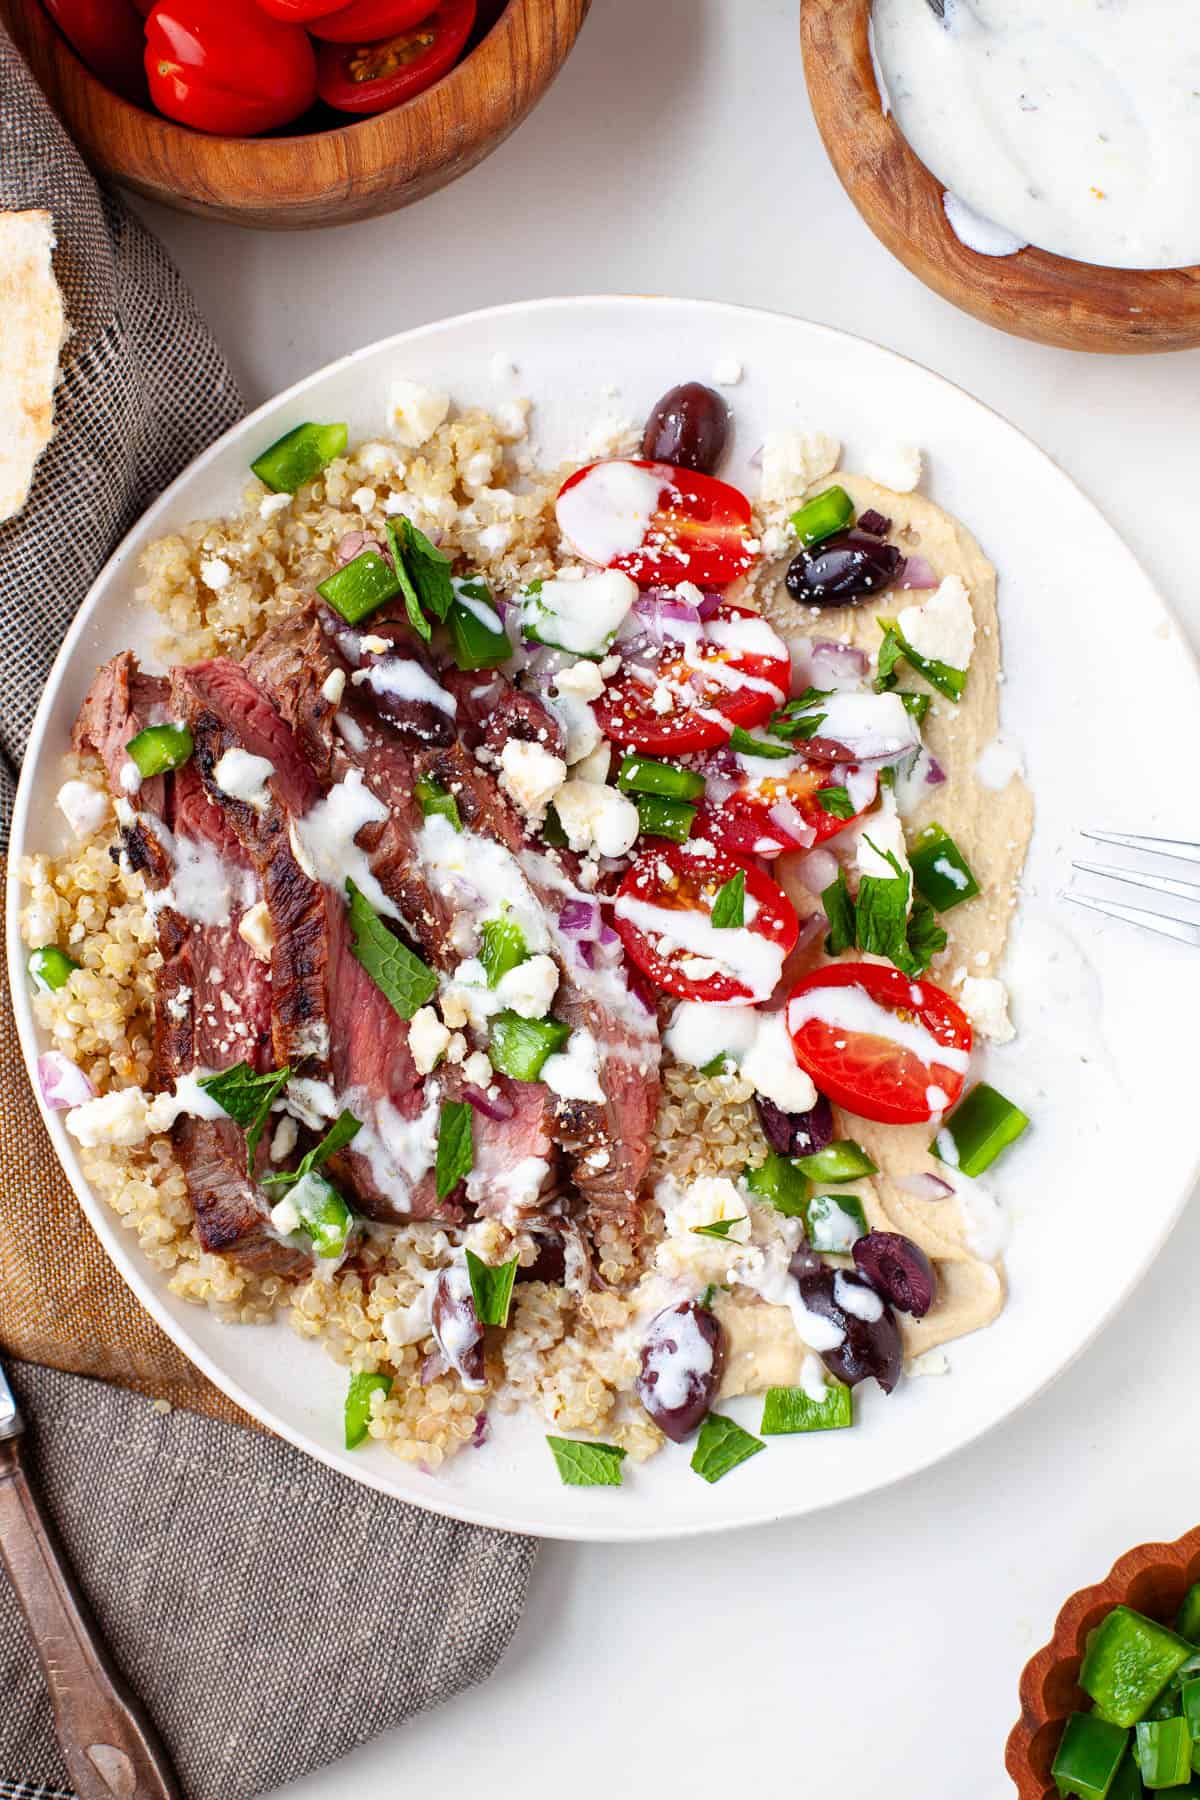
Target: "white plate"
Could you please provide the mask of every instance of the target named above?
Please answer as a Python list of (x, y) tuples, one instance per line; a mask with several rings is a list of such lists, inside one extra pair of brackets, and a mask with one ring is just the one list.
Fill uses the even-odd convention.
[[(782, 1440), (711, 1488), (689, 1471), (687, 1453), (669, 1448), (614, 1490), (561, 1488), (537, 1419), (501, 1419), (490, 1444), (429, 1477), (373, 1444), (349, 1455), (339, 1445), (345, 1371), (287, 1328), (234, 1328), (177, 1299), (86, 1185), (60, 1115), (45, 1115), (54, 1146), (91, 1222), (131, 1289), (182, 1349), (233, 1400), (306, 1451), (359, 1480), (437, 1512), (551, 1537), (604, 1539), (670, 1537), (802, 1514), (884, 1486), (967, 1444), (1028, 1400), (1074, 1358), (1140, 1279), (1182, 1207), (1194, 1175), (1194, 1072), (1188, 1023), (1200, 1007), (1200, 958), (1179, 945), (1070, 909), (1060, 898), (1080, 825), (1195, 836), (1193, 722), (1200, 713), (1198, 676), (1182, 635), (1126, 547), (1065, 475), (1014, 427), (945, 381), (883, 349), (807, 322), (713, 303), (613, 297), (542, 301), (476, 313), (400, 335), (337, 362), (258, 410), (198, 459), (146, 514), (103, 572), (62, 647), (36, 719), (17, 804), (12, 857), (61, 843), (52, 802), (72, 720), (97, 664), (123, 646), (146, 647), (153, 632), (134, 604), (138, 554), (149, 541), (189, 520), (226, 511), (237, 501), (252, 455), (304, 418), (348, 420), (352, 440), (379, 432), (389, 381), (400, 373), (449, 389), (460, 404), (533, 396), (536, 446), (544, 460), (581, 453), (597, 420), (642, 416), (664, 389), (685, 378), (709, 379), (718, 359), (739, 358), (746, 377), (730, 394), (738, 423), (728, 477), (753, 486), (749, 461), (767, 428), (807, 421), (840, 435), (851, 469), (877, 444), (912, 440), (927, 449), (927, 491), (971, 526), (999, 568), (1006, 656), (1005, 733), (1022, 743), (1039, 815), (1009, 970), (1020, 1039), (991, 1064), (996, 1081), (1034, 1116), (1034, 1128), (998, 1167), (994, 1182), (1013, 1214), (1009, 1304), (996, 1325), (950, 1348), (950, 1378), (907, 1381), (890, 1399), (864, 1390), (855, 1430)], [(8, 920), (11, 976), (23, 1049), (31, 1063), (38, 1050), (11, 893)], [(759, 1403), (742, 1399), (728, 1409), (754, 1430)], [(501, 359), (517, 365), (517, 378), (494, 372)]]

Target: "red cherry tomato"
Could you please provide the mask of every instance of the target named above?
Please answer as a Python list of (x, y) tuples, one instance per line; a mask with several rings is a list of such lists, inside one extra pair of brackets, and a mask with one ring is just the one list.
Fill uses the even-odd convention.
[(308, 109), (316, 98), (316, 59), (307, 33), (298, 26), (283, 23), (243, 0), (157, 0), (147, 20), (145, 62), (153, 102), (163, 113), (199, 130), (224, 135), (253, 135), (290, 122)]
[[(613, 922), (629, 957), (659, 987), (687, 999), (726, 1004), (761, 1002), (769, 997), (798, 935), (797, 915), (781, 889), (759, 869), (744, 864), (715, 847), (694, 841), (645, 851), (630, 867), (618, 888)], [(744, 925), (717, 928), (711, 921), (712, 904), (723, 887), (740, 874), (745, 878)]]
[(366, 44), (406, 31), (427, 18), (435, 9), (438, 0), (353, 0), (333, 10), (326, 3), (319, 14), (311, 0), (258, 0), (273, 10), (282, 5), (298, 4), (307, 6), (308, 29), (320, 39), (345, 44)]
[[(700, 587), (724, 587), (752, 568), (756, 552), (750, 548), (751, 504), (740, 491), (715, 477), (667, 464), (634, 459), (614, 459), (585, 466), (564, 481), (555, 506), (561, 530), (585, 560), (625, 571), (643, 587), (674, 586), (684, 579)], [(637, 544), (609, 555), (610, 544), (636, 534), (640, 519), (645, 524)], [(660, 482), (656, 501), (653, 495), (653, 477)], [(632, 471), (645, 471), (641, 481)]]
[(700, 750), (726, 742), (734, 726), (746, 728), (764, 721), (785, 700), (790, 680), (790, 658), (785, 644), (760, 614), (725, 602), (703, 624), (699, 639), (666, 638), (661, 646), (641, 647), (637, 640), (628, 640), (622, 650), (626, 663), (607, 685), (595, 708), (602, 731), (612, 740), (656, 755)]
[(798, 983), (789, 997), (785, 1015), (797, 1060), (824, 1094), (847, 1111), (875, 1121), (897, 1124), (923, 1123), (954, 1104), (962, 1092), (973, 1035), (969, 1021), (955, 1001), (941, 989), (884, 964), (840, 963), (824, 967)]
[(323, 16), (330, 19), (333, 15), (327, 0), (257, 0), (257, 4), (272, 17), (286, 22), (307, 25), (309, 29), (313, 28), (312, 22)]
[(323, 42), (318, 53), (318, 82), (320, 97), (329, 105), (341, 111), (360, 114), (381, 112), (409, 99), (438, 81), (456, 62), (470, 34), (476, 15), (476, 0), (445, 0), (419, 24), (372, 44)]
[(141, 19), (130, 0), (45, 0), (46, 9), (87, 67), (108, 87), (131, 101), (144, 104), (146, 99), (146, 84), (142, 61), (144, 43)]
[[(774, 858), (788, 850), (813, 848), (837, 834), (874, 803), (878, 781), (871, 781), (871, 792), (860, 809), (842, 817), (850, 796), (845, 792), (847, 776), (859, 777), (859, 772), (842, 765), (834, 768), (809, 762), (800, 743), (794, 756), (776, 760), (736, 754), (727, 749), (715, 751), (698, 766), (706, 779), (706, 793), (694, 826), (694, 835), (712, 838), (735, 855)], [(837, 789), (828, 807), (821, 802), (820, 794)]]

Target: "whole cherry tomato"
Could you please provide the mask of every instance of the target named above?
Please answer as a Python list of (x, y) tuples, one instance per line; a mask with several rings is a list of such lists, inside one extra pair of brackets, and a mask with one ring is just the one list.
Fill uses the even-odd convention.
[(223, 135), (250, 136), (290, 122), (308, 109), (316, 97), (316, 61), (311, 42), (303, 28), (276, 20), (245, 0), (157, 0), (147, 20), (145, 62), (153, 102), (164, 114), (197, 129)]
[(144, 44), (142, 23), (130, 0), (44, 0), (47, 11), (85, 64), (106, 86), (134, 102), (146, 103), (146, 85), (142, 62)]
[[(371, 43), (407, 30), (426, 19), (435, 9), (438, 0), (349, 0), (349, 4), (332, 9), (326, 4), (318, 15), (314, 6), (307, 14), (309, 30), (320, 39), (340, 43)], [(294, 0), (258, 0), (272, 11), (291, 4)], [(298, 4), (309, 6), (309, 0), (298, 0)]]
[(319, 95), (328, 105), (345, 112), (361, 114), (382, 112), (414, 96), (444, 76), (460, 56), (476, 18), (476, 0), (445, 0), (419, 24), (374, 43), (321, 43), (318, 62)]
[(271, 16), (288, 23), (308, 24), (319, 16), (332, 17), (328, 0), (257, 0), (258, 5)]

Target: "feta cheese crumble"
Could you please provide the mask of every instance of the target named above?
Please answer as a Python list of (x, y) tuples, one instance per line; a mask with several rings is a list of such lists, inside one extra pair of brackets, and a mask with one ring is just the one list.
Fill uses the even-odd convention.
[(1009, 998), (1005, 984), (999, 978), (968, 976), (962, 982), (959, 997), (963, 1009), (979, 1034), (998, 1044), (1010, 1042), (1016, 1035), (1008, 1012)]
[(570, 779), (560, 788), (555, 799), (556, 809), (571, 849), (581, 854), (594, 849), (601, 856), (619, 857), (628, 852), (636, 840), (640, 826), (639, 815), (635, 804), (618, 790), (586, 780)]
[(511, 739), (503, 747), (500, 756), (501, 771), (499, 784), (531, 820), (539, 820), (544, 816), (547, 805), (561, 789), (567, 778), (567, 766), (564, 760), (537, 743)]
[(911, 648), (928, 660), (937, 661), (957, 670), (965, 670), (969, 665), (975, 642), (975, 624), (968, 592), (959, 575), (948, 575), (924, 604), (904, 607), (896, 617), (899, 631)]
[(448, 416), (450, 405), (449, 394), (400, 377), (391, 384), (388, 405), (388, 422), (397, 440), (406, 448), (418, 448), (428, 440)]

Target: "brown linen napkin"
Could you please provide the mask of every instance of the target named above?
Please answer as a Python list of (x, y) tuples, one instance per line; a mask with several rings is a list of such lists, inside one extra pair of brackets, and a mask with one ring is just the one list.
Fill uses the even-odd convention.
[[(38, 1115), (16, 1040), (10, 996), (0, 976), (0, 1348), (29, 1421), (38, 1477), (74, 1566), (113, 1651), (156, 1722), (191, 1800), (240, 1800), (283, 1784), (491, 1673), (516, 1626), (535, 1552), (533, 1541), (441, 1520), (357, 1486), (258, 1428), (200, 1375), (134, 1302), (98, 1245), (58, 1167)], [(97, 188), (0, 25), (0, 210), (50, 209), (59, 235), (55, 263), (72, 327), (57, 395), (57, 434), (40, 461), (27, 507), (0, 528), (0, 850), (28, 729), (52, 657), (93, 576), (147, 502), (242, 409), (230, 371), (162, 250), (116, 197)], [(10, 1586), (0, 1573), (0, 1797), (45, 1794), (65, 1782), (47, 1695)]]

